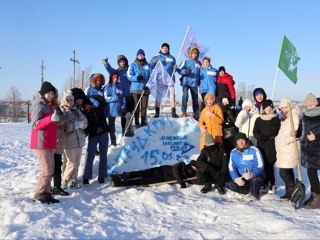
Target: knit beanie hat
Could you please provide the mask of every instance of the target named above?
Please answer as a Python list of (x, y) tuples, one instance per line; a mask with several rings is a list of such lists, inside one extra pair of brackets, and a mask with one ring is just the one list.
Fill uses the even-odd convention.
[(54, 92), (55, 95), (56, 93), (56, 89), (50, 82), (44, 81), (41, 86), (41, 88), (39, 92), (42, 96), (46, 93), (50, 92)]
[(145, 56), (145, 54), (144, 50), (140, 49), (137, 51), (136, 57), (137, 56), (141, 54)]
[(205, 145), (207, 146), (212, 143), (216, 142), (215, 141), (212, 135), (208, 133), (205, 135)]
[(239, 140), (240, 139), (248, 140), (247, 139), (246, 134), (241, 132), (238, 132), (235, 136), (235, 141)]
[(169, 51), (170, 49), (170, 47), (168, 43), (164, 43), (160, 46), (162, 47), (160, 48), (167, 47)]
[(225, 67), (224, 66), (220, 66), (218, 70), (218, 72), (223, 71), (226, 73)]
[(263, 100), (262, 103), (263, 110), (267, 107), (269, 106), (273, 108), (274, 108), (274, 106), (272, 100), (268, 99), (267, 100)]
[(215, 96), (211, 93), (207, 93), (204, 98), (205, 103), (209, 98), (213, 100), (214, 101), (215, 100)]
[(318, 104), (317, 98), (316, 98), (314, 94), (310, 93), (308, 93), (305, 100), (304, 101), (304, 106), (306, 107), (312, 105), (313, 105), (317, 106)]
[(119, 78), (119, 75), (116, 73), (112, 73), (114, 74), (110, 74), (109, 80), (109, 84), (113, 83), (113, 78), (115, 77)]
[(72, 93), (72, 90), (66, 90), (65, 92), (64, 90), (62, 101), (63, 101), (62, 104), (66, 104), (66, 102), (71, 100), (74, 101), (74, 97)]
[(285, 107), (289, 106), (287, 105), (291, 106), (291, 101), (289, 97), (285, 97), (281, 99), (279, 106), (280, 108)]
[(252, 103), (250, 99), (245, 99), (242, 104), (242, 108), (246, 107), (247, 106), (251, 107), (252, 109)]

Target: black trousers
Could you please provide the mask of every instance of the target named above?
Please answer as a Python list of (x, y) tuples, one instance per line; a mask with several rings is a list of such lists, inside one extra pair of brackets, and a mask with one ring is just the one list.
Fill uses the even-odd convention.
[(286, 192), (290, 191), (292, 192), (294, 188), (295, 185), (294, 172), (292, 168), (280, 168), (279, 171), (280, 176), (283, 180), (285, 184)]
[(157, 167), (139, 171), (125, 172), (122, 175), (122, 179), (124, 180), (123, 185), (127, 186), (138, 185), (143, 185), (148, 184), (161, 182), (165, 182), (166, 180), (164, 176), (162, 167), (160, 166), (161, 167)]
[(308, 168), (307, 171), (308, 177), (310, 182), (311, 188), (311, 192), (313, 192), (317, 194), (320, 194), (320, 185), (318, 176), (317, 174), (317, 170), (319, 169), (312, 168)]
[[(143, 95), (140, 103), (138, 106), (134, 115), (135, 115), (135, 123), (138, 124), (139, 122), (140, 109), (140, 105), (141, 105), (141, 122), (145, 122), (146, 121), (147, 111), (149, 95)], [(136, 107), (141, 96), (141, 94), (132, 93), (132, 96), (134, 100), (134, 107)]]
[(61, 169), (63, 163), (62, 162), (62, 154), (54, 154), (54, 157), (55, 165), (53, 179), (54, 183), (54, 187), (61, 187), (62, 170)]

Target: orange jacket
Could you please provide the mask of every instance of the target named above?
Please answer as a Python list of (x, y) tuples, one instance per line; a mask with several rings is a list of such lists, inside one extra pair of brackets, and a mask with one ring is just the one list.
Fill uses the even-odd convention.
[[(207, 129), (207, 133), (211, 134), (216, 141), (222, 144), (223, 142), (222, 138), (223, 136), (222, 125), (224, 121), (223, 114), (221, 107), (217, 104), (215, 104), (211, 106), (206, 106), (201, 112), (199, 120), (199, 124), (200, 128), (205, 125)], [(205, 134), (202, 134), (202, 137), (200, 143), (200, 150), (204, 147), (205, 143)], [(211, 118), (207, 116), (207, 113), (206, 115), (207, 110), (215, 114), (211, 117)]]

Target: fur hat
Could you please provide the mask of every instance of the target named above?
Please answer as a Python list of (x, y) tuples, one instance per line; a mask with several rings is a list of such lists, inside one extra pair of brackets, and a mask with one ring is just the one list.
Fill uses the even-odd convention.
[(141, 54), (145, 56), (145, 54), (144, 50), (140, 49), (137, 51), (136, 57), (137, 56)]
[(226, 73), (225, 67), (224, 66), (220, 66), (218, 70), (218, 72), (223, 71)]
[(308, 93), (305, 100), (304, 101), (304, 106), (306, 107), (312, 105), (313, 105), (317, 106), (318, 104), (317, 98), (316, 98), (314, 94), (310, 93)]
[(215, 142), (214, 138), (211, 134), (207, 133), (205, 136), (205, 145), (208, 146), (210, 144)]
[(62, 104), (66, 104), (66, 102), (71, 100), (74, 101), (74, 97), (72, 93), (72, 90), (67, 90), (65, 91), (64, 91), (62, 100)]
[(240, 139), (248, 140), (247, 139), (246, 134), (241, 132), (238, 132), (235, 136), (235, 141), (239, 140)]
[(291, 107), (291, 101), (289, 97), (285, 97), (281, 99), (279, 106), (280, 108), (285, 107), (287, 107), (289, 104)]
[(94, 73), (96, 74), (92, 74), (90, 78), (90, 83), (92, 87), (96, 87), (96, 82), (99, 81), (101, 82), (101, 88), (105, 83), (105, 78), (103, 74), (99, 73)]
[(160, 48), (167, 47), (169, 51), (170, 49), (170, 47), (168, 43), (164, 43), (160, 46), (162, 47)]
[(198, 58), (200, 54), (200, 51), (198, 47), (191, 47), (191, 49), (189, 51), (189, 56), (192, 57), (192, 53), (194, 50), (198, 52)]
[(211, 93), (207, 93), (204, 98), (205, 103), (210, 97), (213, 101), (215, 100), (215, 96)]
[(252, 109), (252, 103), (250, 99), (245, 99), (242, 104), (242, 108), (246, 107), (247, 106), (251, 107)]
[(73, 97), (74, 97), (74, 101), (76, 101), (78, 99), (84, 99), (82, 100), (86, 99), (86, 97), (84, 91), (80, 88), (74, 88), (72, 89), (71, 89)]
[(41, 86), (41, 88), (39, 92), (42, 96), (46, 93), (50, 92), (54, 92), (55, 95), (56, 93), (56, 89), (50, 82), (44, 81)]
[(273, 108), (274, 108), (274, 107), (273, 103), (271, 99), (265, 99), (267, 100), (263, 100), (262, 103), (263, 110), (267, 107), (269, 106)]

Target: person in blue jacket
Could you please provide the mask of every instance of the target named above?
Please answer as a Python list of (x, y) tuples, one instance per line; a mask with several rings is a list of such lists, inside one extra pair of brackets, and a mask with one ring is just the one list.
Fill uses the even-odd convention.
[[(153, 70), (155, 67), (158, 61), (162, 61), (161, 62), (167, 71), (170, 77), (172, 77), (171, 82), (172, 80), (174, 84), (175, 83), (175, 76), (173, 75), (174, 69), (175, 64), (176, 66), (176, 59), (171, 55), (170, 54), (170, 47), (168, 43), (163, 43), (160, 50), (159, 54), (153, 57), (150, 61), (151, 70)], [(175, 90), (174, 85), (173, 83), (169, 88), (169, 92), (167, 88), (166, 90), (170, 96), (170, 100), (171, 112), (173, 118), (178, 118), (180, 117), (176, 114), (175, 101)], [(155, 116), (156, 118), (160, 116), (160, 106), (161, 102), (157, 101), (155, 103)]]
[(258, 148), (249, 145), (247, 140), (246, 134), (240, 132), (235, 135), (236, 147), (231, 151), (228, 169), (231, 177), (231, 180), (228, 185), (229, 189), (235, 192), (246, 195), (251, 193), (250, 200), (259, 200), (260, 196), (260, 190), (263, 183), (263, 177), (264, 163), (262, 155)]
[(217, 87), (216, 83), (216, 79), (218, 75), (218, 70), (211, 65), (211, 59), (208, 57), (204, 57), (202, 61), (202, 66), (200, 69), (200, 84), (199, 88), (202, 99), (203, 100), (200, 111), (205, 107), (205, 103), (204, 98), (207, 93), (212, 93), (215, 97), (216, 95), (216, 91)]
[[(151, 72), (150, 66), (146, 59), (144, 50), (140, 49), (137, 52), (135, 61), (129, 66), (127, 73), (128, 78), (131, 82), (130, 93), (132, 94), (134, 101), (134, 107), (136, 108), (135, 115), (135, 127), (146, 126), (147, 124), (147, 109), (150, 90), (146, 87), (146, 83), (148, 82)], [(142, 94), (143, 94), (141, 101), (141, 125), (139, 121), (140, 109), (140, 103), (138, 106), (138, 102)]]
[[(128, 80), (127, 75), (127, 71), (129, 66), (128, 63), (128, 59), (124, 56), (126, 55), (118, 55), (117, 58), (118, 68), (113, 68), (108, 61), (108, 58), (102, 59), (102, 63), (103, 63), (110, 76), (115, 73), (118, 74), (119, 78), (118, 82), (121, 86), (123, 93), (124, 98), (125, 96), (126, 108), (127, 113), (133, 114), (132, 113), (134, 109), (134, 100), (130, 92), (130, 88), (131, 82)], [(127, 122), (127, 114), (123, 114), (125, 115), (121, 117), (122, 135), (126, 134), (125, 133), (125, 126), (129, 124), (129, 122)], [(127, 131), (126, 135), (127, 137), (131, 137), (134, 135), (132, 131)]]
[(183, 76), (182, 81), (183, 94), (182, 99), (182, 117), (187, 117), (188, 90), (189, 91), (190, 89), (192, 99), (193, 115), (194, 113), (193, 117), (197, 120), (199, 119), (199, 115), (198, 92), (198, 87), (200, 80), (200, 71), (201, 63), (198, 59), (200, 54), (199, 48), (195, 47), (192, 47), (189, 52), (190, 59), (184, 60), (181, 64), (179, 68), (177, 68), (177, 72), (181, 75)]
[(111, 145), (116, 146), (115, 124), (116, 117), (121, 116), (123, 111), (124, 113), (126, 108), (125, 101), (125, 99), (123, 93), (122, 87), (118, 81), (119, 77), (118, 73), (113, 73), (115, 74), (110, 75), (109, 83), (104, 87), (104, 96), (106, 103), (106, 115), (108, 119), (109, 128), (110, 130), (109, 132), (111, 141)]

